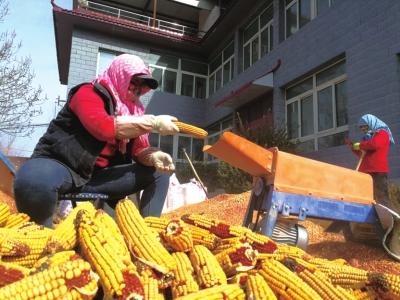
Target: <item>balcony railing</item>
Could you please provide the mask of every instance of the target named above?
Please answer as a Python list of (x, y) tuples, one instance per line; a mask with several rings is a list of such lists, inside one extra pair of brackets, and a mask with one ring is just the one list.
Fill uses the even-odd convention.
[(198, 37), (200, 38), (204, 36), (205, 32), (197, 29), (185, 26), (175, 23), (168, 22), (163, 20), (157, 19), (154, 21), (153, 17), (149, 17), (124, 10), (104, 5), (90, 1), (86, 1), (84, 6), (81, 7), (84, 9), (109, 15), (119, 18), (135, 22), (144, 25), (161, 29), (162, 30), (173, 32), (177, 34), (194, 37)]

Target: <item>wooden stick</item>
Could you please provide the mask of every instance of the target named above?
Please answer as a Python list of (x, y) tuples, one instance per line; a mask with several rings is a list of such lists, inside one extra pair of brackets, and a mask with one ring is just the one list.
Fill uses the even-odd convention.
[(361, 149), (362, 153), (358, 161), (358, 163), (355, 170), (358, 171), (358, 170), (363, 159), (366, 153), (366, 151), (362, 150)]
[(200, 178), (197, 173), (189, 157), (186, 152), (185, 148), (182, 148), (182, 152), (183, 151), (185, 156), (189, 163), (195, 175), (195, 176), (202, 187), (208, 199), (209, 199), (209, 196), (207, 191), (204, 185), (200, 179)]

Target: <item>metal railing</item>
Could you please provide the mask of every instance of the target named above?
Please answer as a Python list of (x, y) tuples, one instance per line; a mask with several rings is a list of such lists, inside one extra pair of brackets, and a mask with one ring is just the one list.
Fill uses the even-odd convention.
[(84, 9), (109, 15), (119, 18), (135, 22), (143, 25), (157, 28), (163, 30), (172, 32), (177, 34), (202, 38), (206, 33), (197, 29), (175, 23), (168, 22), (163, 20), (157, 19), (153, 23), (153, 18), (124, 10), (108, 6), (90, 1), (86, 1), (84, 6), (81, 7)]

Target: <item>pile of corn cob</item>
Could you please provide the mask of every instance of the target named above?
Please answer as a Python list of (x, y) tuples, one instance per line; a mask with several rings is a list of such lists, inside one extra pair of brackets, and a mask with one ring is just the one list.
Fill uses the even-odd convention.
[(285, 245), (278, 245), (268, 237), (255, 233), (244, 227), (230, 225), (223, 221), (193, 214), (183, 216), (178, 220), (153, 217), (142, 218), (132, 201), (124, 199), (116, 205), (116, 221), (102, 210), (96, 210), (91, 202), (85, 202), (75, 208), (56, 229), (47, 229), (30, 221), (26, 214), (11, 214), (7, 205), (0, 203), (0, 299), (116, 299), (121, 300), (150, 299), (222, 299), (227, 300), (240, 299), (400, 299), (400, 276), (383, 273), (373, 273), (352, 267), (343, 260), (332, 261), (312, 257), (299, 248)]

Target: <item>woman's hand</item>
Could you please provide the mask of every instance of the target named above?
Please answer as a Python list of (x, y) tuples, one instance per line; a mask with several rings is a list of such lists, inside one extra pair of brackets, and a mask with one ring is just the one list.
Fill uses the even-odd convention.
[(155, 151), (151, 156), (151, 161), (153, 162), (154, 166), (159, 172), (168, 173), (174, 171), (175, 169), (172, 159), (170, 155), (164, 152), (160, 151)]
[(177, 126), (173, 123), (173, 121), (177, 121), (179, 120), (175, 117), (167, 115), (160, 115), (154, 117), (155, 121), (154, 126), (154, 130), (156, 130), (162, 136), (175, 134), (179, 132), (179, 130)]

